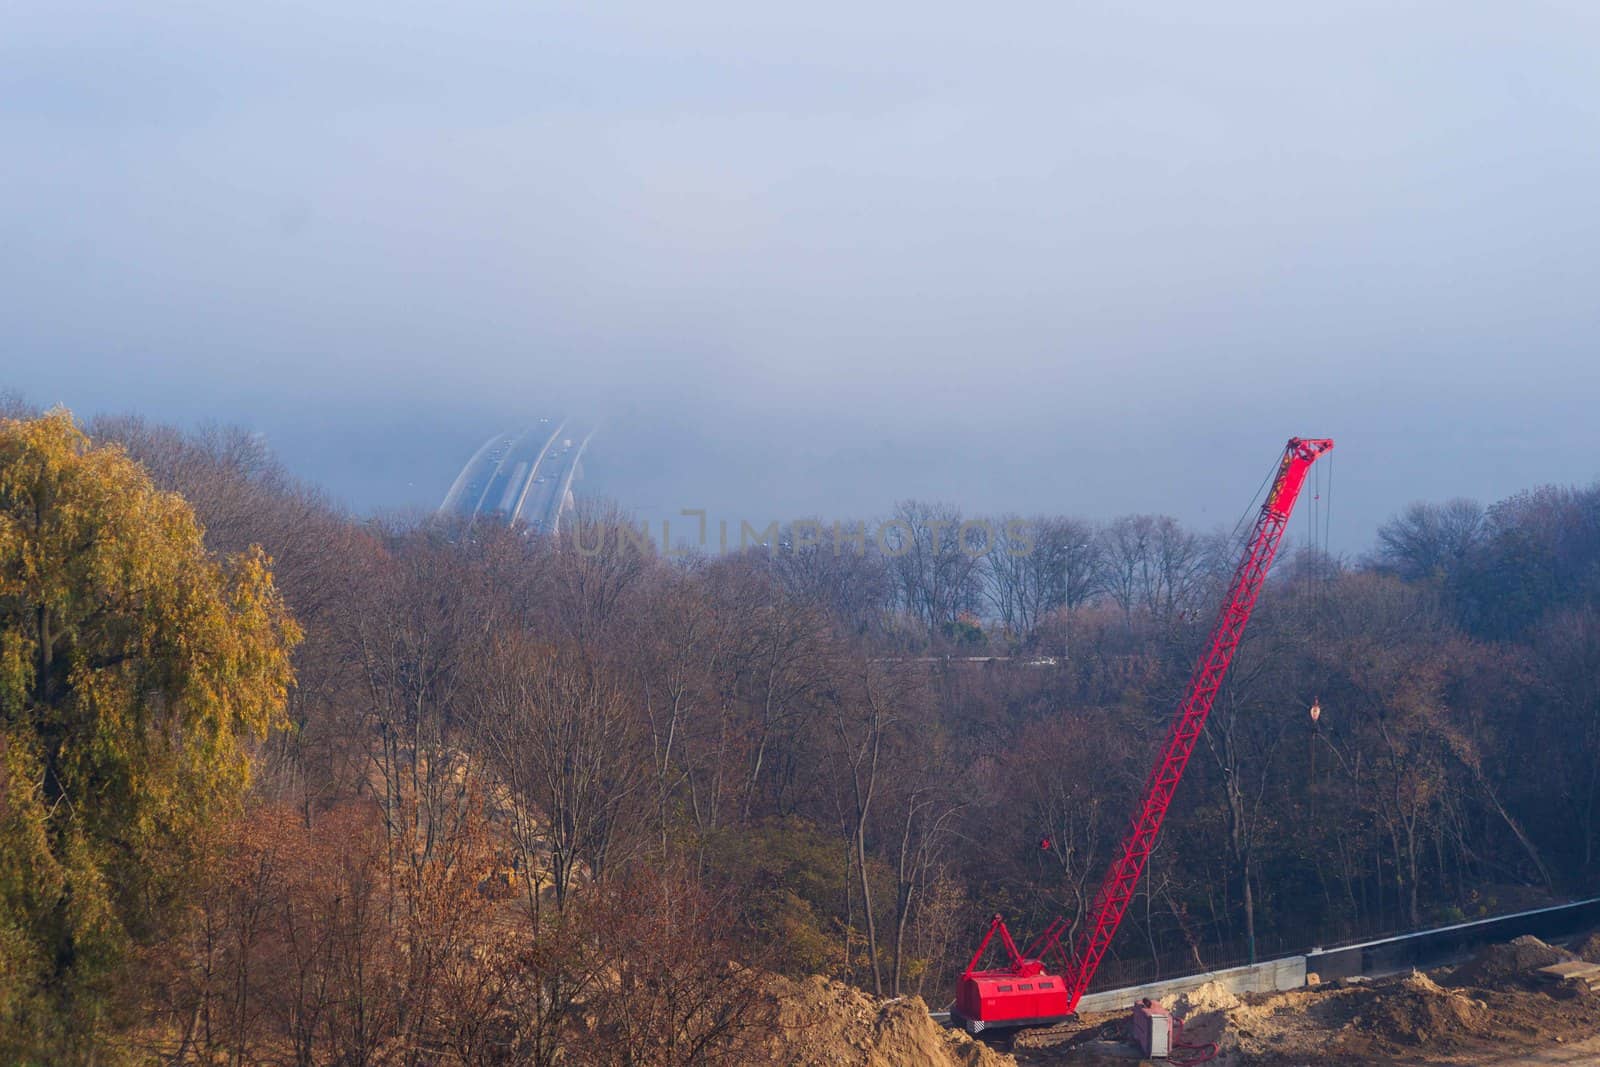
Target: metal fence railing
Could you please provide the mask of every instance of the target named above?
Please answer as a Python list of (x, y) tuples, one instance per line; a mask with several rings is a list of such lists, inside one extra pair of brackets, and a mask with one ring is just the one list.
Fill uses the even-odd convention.
[(1253, 945), (1243, 937), (1203, 943), (1197, 951), (1181, 944), (1140, 953), (1137, 944), (1127, 947), (1127, 955), (1104, 960), (1090, 989), (1096, 992), (1197, 975), (1288, 956), (1315, 953), (1357, 973), (1386, 960), (1426, 961), (1430, 956), (1530, 933), (1547, 939), (1565, 937), (1600, 926), (1600, 897), (1421, 930), (1385, 924), (1345, 923), (1331, 929), (1325, 926), (1258, 937)]

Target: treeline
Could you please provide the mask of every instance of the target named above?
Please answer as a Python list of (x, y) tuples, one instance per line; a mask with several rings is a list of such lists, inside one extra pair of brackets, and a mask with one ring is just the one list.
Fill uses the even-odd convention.
[(1115, 604), (1129, 619), (1136, 611), (1164, 625), (1199, 612), (1211, 582), (1232, 568), (1232, 537), (1220, 532), (1202, 535), (1185, 529), (1169, 515), (1128, 515), (1103, 524), (1061, 516), (967, 515), (952, 505), (906, 500), (880, 521), (805, 519), (756, 529), (746, 522), (736, 531), (726, 523), (714, 534), (703, 525), (698, 537), (673, 537), (670, 522), (659, 533), (647, 524), (612, 514), (605, 523), (584, 525), (568, 539), (579, 554), (590, 555), (614, 548), (677, 559), (705, 554), (766, 556), (788, 591), (825, 595), (835, 616), (858, 633), (890, 638), (901, 647), (946, 652), (984, 648), (996, 653), (1050, 647), (1073, 612), (1092, 603)]
[[(682, 559), (639, 548), (618, 510), (591, 506), (556, 539), (487, 525), (355, 521), (287, 477), (249, 436), (223, 431), (187, 436), (125, 418), (91, 425), (193, 504), (218, 555), (262, 544), (302, 631), (284, 729), (259, 746), (249, 801), (191, 880), (193, 892), (119, 964), (137, 977), (106, 1008), (105, 1025), (122, 1047), (172, 1063), (751, 1063), (773, 1020), (757, 972), (829, 973), (883, 994), (921, 993), (939, 1007), (990, 913), (1035, 929), (1056, 913), (1080, 917), (1115, 847), (1233, 562), (1231, 545), (1166, 518), (994, 520), (990, 552), (968, 552), (954, 508), (911, 503), (896, 510), (898, 540), (839, 551), (788, 530), (763, 548)], [(1287, 555), (1264, 596), (1105, 973), (1230, 963), (1237, 953), (1476, 914), (1594, 888), (1600, 756), (1600, 491), (1543, 490), (1489, 507), (1420, 505), (1383, 527), (1371, 559), (1344, 562), (1310, 549)]]

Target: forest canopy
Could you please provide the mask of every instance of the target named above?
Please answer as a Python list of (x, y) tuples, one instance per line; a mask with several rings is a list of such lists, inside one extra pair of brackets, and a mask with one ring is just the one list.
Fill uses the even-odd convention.
[[(1162, 516), (972, 516), (949, 504), (907, 501), (883, 518), (908, 534), (890, 553), (872, 539), (846, 553), (781, 531), (773, 546), (676, 558), (653, 552), (622, 509), (588, 500), (558, 536), (486, 523), (354, 518), (287, 474), (254, 437), (222, 429), (188, 435), (134, 418), (100, 419), (83, 431), (58, 412), (5, 422), (0, 476), (5, 758), (0, 790), (0, 948), (7, 969), (29, 976), (3, 1004), (41, 1062), (120, 1057), (178, 1063), (746, 1063), (773, 1009), (749, 975), (823, 973), (884, 995), (920, 993), (939, 1007), (989, 915), (1035, 931), (1059, 913), (1076, 922), (1109, 859), (1235, 560), (1231, 538)], [(1132, 911), (1100, 976), (1101, 987), (1595, 892), (1600, 868), (1600, 488), (1541, 487), (1494, 504), (1418, 503), (1375, 532), (1370, 555), (1339, 559), (1317, 542), (1286, 545), (1185, 779)], [(940, 533), (980, 518), (999, 536), (977, 554)]]

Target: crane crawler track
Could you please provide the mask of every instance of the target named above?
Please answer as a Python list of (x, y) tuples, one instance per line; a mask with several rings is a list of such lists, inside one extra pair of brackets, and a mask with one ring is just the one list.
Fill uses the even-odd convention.
[(1011, 1047), (1017, 1049), (1067, 1048), (1094, 1040), (1113, 1040), (1122, 1036), (1121, 1024), (1115, 1020), (1088, 1025), (1078, 1020), (1069, 1020), (1052, 1026), (1022, 1029), (1011, 1033)]

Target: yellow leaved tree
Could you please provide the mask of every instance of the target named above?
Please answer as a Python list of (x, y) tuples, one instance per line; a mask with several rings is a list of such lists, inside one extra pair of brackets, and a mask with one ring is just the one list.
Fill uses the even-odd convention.
[(144, 470), (117, 448), (92, 444), (64, 410), (38, 418), (0, 420), (0, 1062), (92, 1061), (108, 1027), (107, 1004), (130, 950), (159, 936), (179, 905), (210, 828), (239, 810), (249, 775), (248, 742), (280, 726), (292, 672), (289, 655), (300, 635), (273, 585), (269, 559), (258, 549), (221, 561), (207, 553), (200, 524), (182, 497), (156, 489)]

